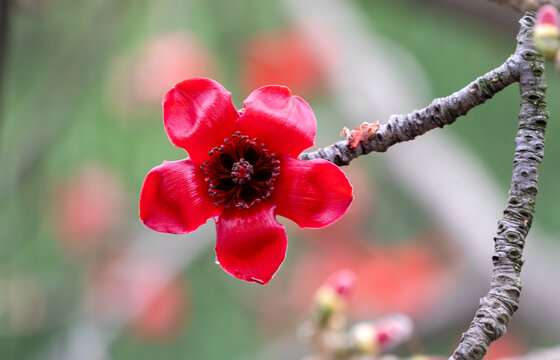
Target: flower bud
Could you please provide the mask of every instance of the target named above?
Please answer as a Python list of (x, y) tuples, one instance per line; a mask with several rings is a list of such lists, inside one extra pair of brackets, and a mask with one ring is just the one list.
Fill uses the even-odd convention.
[(412, 320), (407, 316), (403, 314), (395, 314), (383, 318), (374, 324), (377, 332), (379, 341), (382, 349), (384, 351), (390, 350), (402, 343), (409, 340), (414, 330), (414, 326)]
[(346, 310), (347, 303), (355, 283), (355, 274), (349, 270), (341, 270), (330, 276), (324, 284), (317, 291), (315, 295), (315, 302), (317, 306), (317, 316), (318, 322), (322, 325), (326, 325), (334, 314), (340, 314)]
[(328, 278), (324, 285), (321, 286), (316, 293), (315, 300), (319, 307), (329, 311), (341, 311), (345, 309), (349, 297), (353, 289), (355, 281), (355, 274), (349, 270), (342, 270), (335, 273)]
[(388, 351), (409, 339), (413, 331), (413, 325), (412, 321), (408, 316), (401, 314), (396, 314), (385, 317), (376, 322), (365, 322), (356, 324), (351, 331), (351, 335), (357, 347), (362, 353), (370, 355)]
[(356, 276), (351, 270), (345, 269), (337, 272), (332, 275), (328, 278), (325, 285), (331, 288), (340, 296), (348, 299), (354, 289), (356, 280)]
[(539, 10), (537, 16), (537, 20), (533, 35), (533, 40), (536, 48), (540, 52), (549, 60), (553, 60), (560, 46), (560, 30), (558, 24), (558, 11), (553, 5), (544, 5)]
[(362, 354), (372, 355), (380, 352), (378, 338), (377, 333), (373, 324), (368, 322), (361, 322), (363, 323), (358, 323), (352, 328), (351, 332), (351, 336), (357, 347)]
[(560, 50), (558, 51), (557, 51), (555, 59), (555, 67), (557, 72), (560, 73)]

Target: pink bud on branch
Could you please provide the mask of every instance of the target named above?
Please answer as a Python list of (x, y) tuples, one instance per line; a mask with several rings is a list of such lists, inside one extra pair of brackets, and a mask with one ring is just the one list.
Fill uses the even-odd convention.
[(403, 314), (395, 314), (383, 318), (375, 322), (364, 322), (356, 324), (351, 331), (351, 335), (356, 344), (356, 347), (364, 354), (372, 355), (388, 351), (393, 349), (410, 338), (413, 332), (414, 328), (412, 320), (407, 316)]
[(344, 313), (347, 307), (347, 303), (355, 285), (356, 277), (352, 271), (345, 269), (332, 274), (326, 281), (317, 291), (315, 295), (315, 301), (316, 307), (315, 318), (320, 327), (340, 328), (344, 326), (345, 321), (345, 317)]
[(539, 9), (533, 35), (533, 40), (536, 48), (541, 53), (549, 60), (554, 60), (556, 54), (560, 45), (560, 30), (558, 26), (558, 11), (553, 5), (544, 5)]

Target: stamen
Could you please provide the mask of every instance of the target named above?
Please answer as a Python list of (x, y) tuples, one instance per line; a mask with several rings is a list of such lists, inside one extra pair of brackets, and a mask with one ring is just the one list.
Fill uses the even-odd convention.
[(243, 184), (247, 182), (251, 181), (251, 176), (254, 172), (253, 167), (250, 163), (243, 158), (242, 157), (239, 161), (234, 163), (232, 167), (230, 175), (234, 183), (239, 184)]
[(250, 140), (248, 136), (243, 135), (239, 132), (235, 132), (230, 138), (224, 139), (224, 143), (218, 147), (214, 147), (209, 153), (210, 158), (201, 167), (206, 175), (205, 180), (208, 185), (209, 195), (215, 199), (215, 205), (228, 208), (232, 206), (241, 209), (246, 209), (267, 200), (271, 195), (276, 177), (279, 175), (280, 161), (275, 158), (275, 154), (268, 151), (262, 143), (258, 143), (257, 137)]

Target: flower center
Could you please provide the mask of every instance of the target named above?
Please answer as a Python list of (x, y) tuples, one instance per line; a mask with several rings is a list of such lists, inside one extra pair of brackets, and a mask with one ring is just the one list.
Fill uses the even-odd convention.
[(222, 205), (227, 208), (231, 206), (245, 209), (267, 200), (270, 196), (274, 188), (274, 182), (279, 173), (280, 161), (275, 159), (275, 154), (270, 152), (265, 148), (263, 143), (258, 143), (256, 137), (252, 140), (236, 131), (231, 137), (224, 140), (224, 144), (213, 148), (209, 153), (210, 158), (201, 166), (206, 175), (205, 180), (207, 182), (210, 196), (214, 198), (216, 207)]
[(233, 182), (237, 184), (243, 184), (247, 182), (251, 181), (251, 176), (254, 172), (254, 168), (252, 164), (247, 161), (243, 158), (233, 164), (230, 174)]

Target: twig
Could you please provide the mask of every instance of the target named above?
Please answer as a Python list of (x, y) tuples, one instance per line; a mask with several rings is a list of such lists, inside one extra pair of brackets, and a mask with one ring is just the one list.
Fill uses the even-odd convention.
[(304, 160), (309, 160), (320, 158), (330, 161), (339, 166), (348, 165), (351, 160), (374, 151), (379, 152), (384, 152), (391, 146), (397, 143), (412, 140), (416, 137), (425, 133), (430, 130), (454, 123), (458, 117), (464, 115), (473, 108), (483, 103), (494, 95), (519, 79), (518, 67), (522, 60), (520, 52), (516, 52), (511, 56), (499, 67), (478, 78), (462, 89), (446, 97), (433, 100), (429, 106), (406, 115), (392, 115), (386, 124), (382, 124), (371, 139), (359, 143), (357, 147), (352, 147), (349, 142), (344, 140), (313, 152), (305, 153), (299, 157)]
[(504, 334), (511, 317), (518, 307), (521, 288), (520, 272), (524, 261), (522, 255), (525, 239), (532, 224), (537, 190), (538, 167), (542, 160), (544, 148), (544, 131), (549, 117), (545, 98), (544, 59), (534, 48), (531, 37), (535, 13), (528, 13), (520, 21), (521, 26), (516, 53), (520, 53), (523, 58), (519, 68), (520, 80), (521, 108), (519, 118), (519, 128), (516, 140), (513, 173), (509, 194), (508, 203), (503, 216), (498, 223), (498, 228), (493, 259), (493, 273), (490, 292), (480, 300), (480, 305), (468, 330), (463, 334), (460, 344), (450, 359), (461, 360), (482, 359), (490, 343)]

